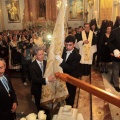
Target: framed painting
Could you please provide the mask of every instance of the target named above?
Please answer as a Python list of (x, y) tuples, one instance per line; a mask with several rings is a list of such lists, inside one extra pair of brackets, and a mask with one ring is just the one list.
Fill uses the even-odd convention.
[(69, 15), (69, 20), (80, 20), (84, 19), (84, 0), (68, 0), (68, 5), (69, 5), (68, 9)]
[(6, 0), (5, 3), (7, 11), (8, 21), (10, 23), (20, 22), (20, 15), (19, 4), (19, 0)]
[(39, 17), (42, 18), (46, 18), (46, 0), (39, 0)]

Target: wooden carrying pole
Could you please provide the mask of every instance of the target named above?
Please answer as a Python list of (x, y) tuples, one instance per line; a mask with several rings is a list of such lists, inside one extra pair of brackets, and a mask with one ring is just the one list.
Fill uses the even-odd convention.
[(118, 107), (120, 107), (120, 97), (108, 92), (104, 90), (89, 84), (85, 82), (71, 76), (67, 74), (61, 73), (55, 73), (55, 76), (60, 79), (65, 81), (75, 86), (80, 88), (81, 89), (82, 89), (98, 97), (108, 102), (113, 104), (114, 105)]

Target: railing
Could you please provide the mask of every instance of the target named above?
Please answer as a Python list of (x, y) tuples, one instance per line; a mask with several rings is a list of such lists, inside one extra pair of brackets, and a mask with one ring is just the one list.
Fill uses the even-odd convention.
[(108, 102), (113, 104), (114, 105), (118, 107), (120, 107), (120, 97), (108, 92), (104, 90), (89, 84), (83, 81), (80, 81), (80, 80), (73, 77), (67, 74), (61, 73), (57, 73), (55, 74), (57, 78), (61, 78), (60, 79), (65, 81), (71, 84), (77, 86), (75, 87), (79, 87), (79, 88), (84, 90), (102, 99)]

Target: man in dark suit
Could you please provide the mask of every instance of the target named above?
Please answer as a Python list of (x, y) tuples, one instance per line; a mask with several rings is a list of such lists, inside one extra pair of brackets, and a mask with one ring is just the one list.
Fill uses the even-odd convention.
[[(81, 58), (78, 52), (74, 47), (75, 47), (75, 38), (73, 36), (69, 35), (70, 36), (66, 37), (65, 41), (65, 45), (66, 49), (65, 48), (62, 55), (62, 59), (59, 55), (56, 55), (55, 58), (60, 62), (60, 66), (62, 67), (64, 73), (66, 73), (76, 78), (80, 77), (79, 76), (79, 66), (80, 58)], [(76, 86), (70, 85), (72, 84), (67, 83), (68, 93), (69, 91), (69, 96), (66, 100), (66, 104), (69, 105), (71, 105), (73, 108), (74, 102), (74, 100), (76, 92)]]
[(0, 58), (0, 120), (15, 120), (15, 112), (17, 105), (17, 100), (16, 95), (11, 83), (9, 78), (8, 76), (4, 74), (6, 66), (6, 64), (4, 60), (5, 59)]
[(36, 59), (35, 61), (31, 63), (30, 68), (30, 72), (32, 83), (31, 90), (31, 94), (34, 95), (35, 101), (36, 106), (38, 111), (40, 110), (44, 110), (43, 109), (40, 105), (41, 94), (42, 90), (42, 85), (50, 84), (48, 83), (50, 82), (54, 82), (55, 78), (54, 75), (49, 76), (48, 78), (44, 78), (43, 76), (45, 71), (46, 65), (46, 61), (44, 59), (44, 51), (43, 49), (38, 47), (38, 49), (37, 47), (34, 51), (35, 56), (36, 54)]
[(119, 83), (119, 79), (120, 65), (120, 18), (119, 20), (119, 27), (115, 29), (111, 32), (110, 38), (108, 42), (108, 46), (113, 53), (114, 55), (112, 59), (113, 63), (112, 61), (112, 67), (113, 65), (112, 70), (112, 81), (110, 81), (114, 83), (114, 88), (115, 86), (116, 91), (120, 92)]
[(0, 33), (0, 57), (2, 58), (6, 58), (8, 55), (8, 47), (7, 43), (3, 40), (2, 39), (2, 35)]
[(78, 31), (75, 35), (76, 40), (77, 38), (77, 42), (79, 42), (81, 37), (81, 32), (83, 31), (83, 27), (81, 26), (78, 27)]

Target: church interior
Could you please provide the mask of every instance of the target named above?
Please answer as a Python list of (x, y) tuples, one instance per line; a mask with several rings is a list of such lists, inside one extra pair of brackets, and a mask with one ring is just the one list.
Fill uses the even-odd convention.
[[(24, 74), (21, 67), (22, 65), (16, 62), (20, 62), (20, 58), (21, 56), (19, 50), (20, 45), (16, 47), (18, 53), (20, 54), (15, 53), (14, 55), (12, 54), (17, 40), (18, 42), (26, 40), (25, 36), (30, 37), (29, 42), (45, 46), (45, 59), (50, 58), (53, 54), (51, 48), (57, 46), (54, 54), (58, 54), (62, 55), (61, 50), (61, 46), (60, 39), (64, 39), (71, 34), (77, 38), (76, 34), (80, 32), (81, 27), (84, 31), (85, 23), (88, 23), (90, 26), (95, 25), (99, 34), (98, 41), (102, 40), (107, 30), (107, 27), (110, 27), (110, 32), (118, 27), (120, 29), (120, 0), (0, 0), (0, 51), (3, 51), (1, 47), (2, 40), (4, 40), (8, 46), (8, 51), (5, 57), (2, 52), (0, 54), (0, 58), (4, 58), (6, 62), (6, 72), (10, 78), (18, 100), (18, 105), (16, 111), (16, 120), (38, 120), (36, 119), (21, 119), (32, 113), (38, 114), (38, 112), (35, 105), (35, 101), (33, 95), (31, 95), (31, 86), (32, 82), (29, 80), (29, 74), (26, 79), (27, 80), (23, 80), (22, 74)], [(94, 60), (92, 61), (90, 70), (90, 74), (85, 75), (81, 76), (81, 72), (78, 80), (83, 82), (77, 86), (76, 93), (73, 108), (75, 108), (79, 114), (79, 119), (74, 115), (75, 119), (72, 120), (120, 120), (120, 90), (115, 89), (113, 81), (111, 80), (113, 75), (112, 56), (109, 52), (109, 60), (104, 54), (101, 58), (101, 60), (98, 60), (99, 54), (98, 50), (93, 57)], [(56, 117), (61, 107), (65, 105), (64, 101), (59, 101), (59, 104), (54, 107), (53, 104), (54, 104), (53, 99), (51, 110), (51, 120), (64, 120), (66, 119)], [(97, 50), (100, 49), (101, 54), (108, 50), (104, 49), (105, 46), (100, 42), (97, 42)], [(40, 38), (40, 41), (35, 41), (34, 39), (36, 36)], [(56, 41), (55, 45), (52, 46), (53, 42), (52, 43), (53, 37)], [(120, 87), (120, 82), (118, 82), (118, 87)], [(14, 37), (14, 36), (17, 36), (16, 41)], [(83, 85), (82, 84), (86, 87), (78, 87)], [(14, 63), (13, 59), (17, 59)], [(47, 119), (40, 119), (43, 120), (49, 120)], [(70, 82), (74, 84), (74, 81)], [(62, 7), (65, 3), (64, 8)], [(95, 33), (96, 36), (96, 31), (94, 31)], [(27, 46), (28, 48), (31, 46)], [(109, 29), (108, 32), (109, 35)], [(10, 42), (13, 41), (13, 43)]]

